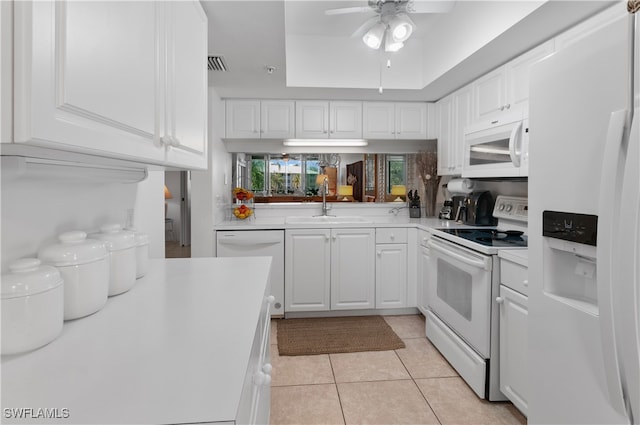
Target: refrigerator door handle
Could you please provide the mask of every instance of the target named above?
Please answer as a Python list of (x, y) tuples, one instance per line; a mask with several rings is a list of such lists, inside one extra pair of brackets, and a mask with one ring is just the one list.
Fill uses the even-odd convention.
[(627, 110), (622, 110), (611, 113), (604, 152), (599, 195), (597, 241), (597, 290), (599, 314), (600, 334), (602, 345), (605, 378), (611, 406), (620, 413), (627, 414), (623, 398), (620, 369), (617, 350), (614, 321), (612, 276), (614, 259), (613, 252), (614, 246), (613, 239), (615, 224), (620, 220), (615, 214), (619, 212), (616, 206), (620, 204), (620, 191), (624, 168), (624, 157), (621, 153), (623, 134), (626, 122)]

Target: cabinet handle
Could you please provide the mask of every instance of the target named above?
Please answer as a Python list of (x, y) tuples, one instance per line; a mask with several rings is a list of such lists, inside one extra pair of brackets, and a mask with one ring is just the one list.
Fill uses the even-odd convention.
[(510, 106), (512, 105), (508, 104), (504, 107), (506, 107), (506, 109), (510, 109)]
[(271, 305), (272, 304), (275, 302), (275, 297), (272, 295), (270, 295), (266, 297), (266, 300), (267, 304)]
[(527, 287), (528, 287), (528, 280), (524, 280), (523, 283), (524, 286)]
[(380, 256), (382, 255), (382, 252), (381, 251), (377, 251), (377, 255)]
[(424, 240), (422, 241), (426, 243), (428, 240), (427, 236), (426, 238), (425, 236), (422, 240)]
[(268, 375), (270, 375), (272, 371), (272, 365), (269, 363), (265, 363), (262, 368), (262, 372), (263, 372)]
[(395, 235), (393, 234), (391, 234), (390, 237), (391, 240), (394, 240), (395, 239)]
[(261, 371), (258, 371), (254, 376), (254, 383), (259, 386), (265, 386), (270, 385), (271, 381), (271, 376)]
[(180, 139), (174, 138), (172, 136), (171, 141), (171, 146), (175, 147), (179, 147), (181, 144), (179, 140)]
[(160, 139), (161, 144), (166, 146), (170, 146), (171, 144), (170, 136), (162, 136)]
[(325, 241), (329, 241), (329, 236), (325, 236)]
[(496, 302), (501, 305), (502, 304), (504, 303), (504, 299), (501, 297), (496, 297)]
[(335, 241), (337, 240), (337, 235), (333, 235), (332, 239)]

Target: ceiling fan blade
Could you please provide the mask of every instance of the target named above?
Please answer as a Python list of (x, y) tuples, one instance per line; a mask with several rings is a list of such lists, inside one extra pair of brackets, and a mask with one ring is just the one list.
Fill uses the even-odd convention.
[(362, 37), (366, 31), (367, 30), (375, 23), (380, 20), (379, 16), (375, 16), (365, 21), (362, 25), (357, 28), (351, 36), (351, 38)]
[(352, 13), (367, 12), (373, 10), (368, 6), (357, 6), (355, 7), (348, 7), (344, 8), (332, 9), (325, 10), (325, 14), (328, 15), (334, 15), (347, 14)]
[(455, 5), (456, 0), (409, 0), (405, 6), (407, 13), (447, 13), (451, 11)]

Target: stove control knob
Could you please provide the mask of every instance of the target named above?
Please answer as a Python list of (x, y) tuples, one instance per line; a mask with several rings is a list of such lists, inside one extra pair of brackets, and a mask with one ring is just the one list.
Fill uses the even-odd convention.
[(503, 204), (499, 204), (498, 209), (499, 211), (503, 211), (505, 207), (505, 205)]
[(506, 212), (510, 212), (513, 208), (514, 207), (510, 204), (509, 203), (506, 207)]

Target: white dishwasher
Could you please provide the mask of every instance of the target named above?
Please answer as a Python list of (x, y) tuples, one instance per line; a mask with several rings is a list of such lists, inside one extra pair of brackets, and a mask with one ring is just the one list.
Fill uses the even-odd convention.
[[(217, 257), (245, 257), (268, 256), (273, 258), (270, 276), (271, 294), (275, 297), (275, 301), (271, 306), (271, 317), (284, 317), (284, 230), (238, 230), (236, 231), (216, 231)], [(251, 282), (250, 271), (241, 270), (239, 280)]]

